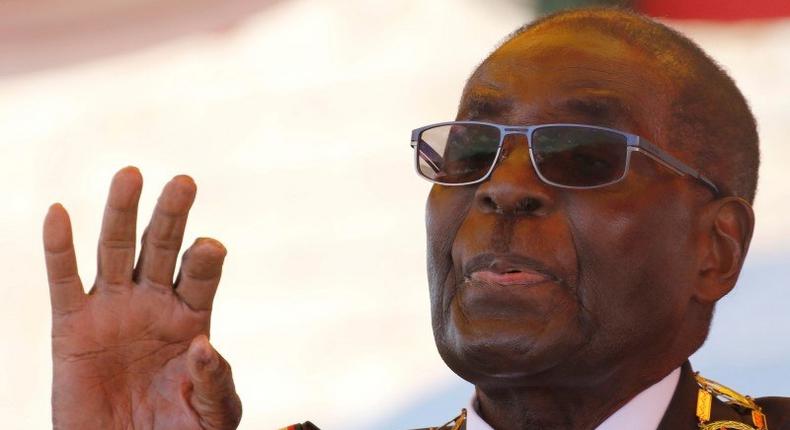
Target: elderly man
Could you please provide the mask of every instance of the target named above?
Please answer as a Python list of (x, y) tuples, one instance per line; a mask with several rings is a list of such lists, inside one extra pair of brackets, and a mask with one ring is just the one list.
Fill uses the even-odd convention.
[[(453, 371), (477, 387), (472, 404), (442, 429), (790, 429), (790, 398), (752, 399), (694, 374), (687, 360), (705, 341), (716, 302), (734, 287), (748, 248), (754, 224), (752, 208), (759, 160), (755, 122), (743, 97), (728, 76), (691, 41), (664, 26), (637, 15), (612, 9), (566, 11), (537, 21), (516, 32), (476, 69), (463, 93), (456, 121), (421, 127), (411, 133), (418, 173), (434, 183), (427, 203), (428, 267), (434, 336), (442, 358)], [(186, 219), (196, 188), (190, 177), (178, 176), (166, 185), (142, 241), (140, 260), (134, 265), (136, 213), (143, 178), (135, 168), (125, 168), (114, 177), (100, 234), (98, 279), (86, 296), (77, 274), (68, 215), (58, 204), (46, 216), (44, 238), (53, 312), (53, 421), (59, 429), (228, 429), (237, 427), (242, 411), (227, 364), (207, 341), (212, 302), (226, 251), (218, 241), (201, 238), (186, 251), (176, 283), (172, 282)], [(292, 428), (316, 428), (308, 423)]]

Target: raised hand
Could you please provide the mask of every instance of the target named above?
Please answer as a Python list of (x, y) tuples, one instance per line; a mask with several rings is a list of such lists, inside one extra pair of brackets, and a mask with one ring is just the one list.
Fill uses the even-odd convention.
[(128, 167), (118, 172), (113, 179), (105, 210), (99, 243), (97, 277), (89, 293), (85, 294), (77, 269), (69, 216), (60, 204), (53, 205), (46, 216), (43, 235), (52, 309), (53, 390), (52, 394), (53, 424), (56, 429), (207, 429), (236, 429), (241, 416), (241, 404), (235, 391), (229, 365), (208, 343), (212, 304), (226, 251), (217, 240), (200, 238), (184, 253), (177, 281), (173, 279), (189, 210), (195, 197), (196, 185), (188, 176), (176, 176), (164, 188), (142, 240), (142, 248), (138, 262), (134, 265), (137, 209), (143, 180), (136, 168)]

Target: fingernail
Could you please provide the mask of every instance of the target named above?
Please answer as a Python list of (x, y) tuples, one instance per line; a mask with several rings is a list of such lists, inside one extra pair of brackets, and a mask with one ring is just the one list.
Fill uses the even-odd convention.
[(221, 251), (223, 255), (227, 254), (227, 250), (223, 244), (217, 240), (209, 237), (199, 237), (195, 239), (195, 245), (209, 245), (213, 248)]
[(132, 165), (124, 167), (117, 171), (115, 175), (123, 175), (131, 173), (138, 175), (136, 176), (141, 176), (140, 172), (138, 168)]
[(195, 185), (195, 181), (194, 180), (191, 176), (183, 174), (181, 174), (174, 176), (171, 181), (178, 181), (176, 182), (186, 183), (191, 185)]

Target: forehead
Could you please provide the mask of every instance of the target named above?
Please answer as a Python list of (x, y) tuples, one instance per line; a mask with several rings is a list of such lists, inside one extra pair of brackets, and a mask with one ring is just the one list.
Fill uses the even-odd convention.
[[(556, 122), (580, 122), (624, 128), (637, 133), (660, 126), (656, 121), (666, 112), (673, 84), (661, 73), (656, 61), (626, 42), (593, 30), (556, 28), (521, 35), (503, 45), (482, 64), (469, 80), (462, 99), (458, 115), (464, 119), (486, 119), (516, 125)], [(648, 119), (657, 124), (647, 124)]]

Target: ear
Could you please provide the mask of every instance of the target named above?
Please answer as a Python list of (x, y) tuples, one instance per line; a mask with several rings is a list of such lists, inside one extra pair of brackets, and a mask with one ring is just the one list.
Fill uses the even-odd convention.
[(713, 201), (706, 206), (700, 220), (699, 248), (700, 252), (699, 282), (695, 291), (695, 298), (702, 303), (713, 304), (730, 292), (735, 285), (739, 275), (751, 241), (754, 225), (754, 214), (751, 205), (743, 199), (736, 197), (728, 197)]

